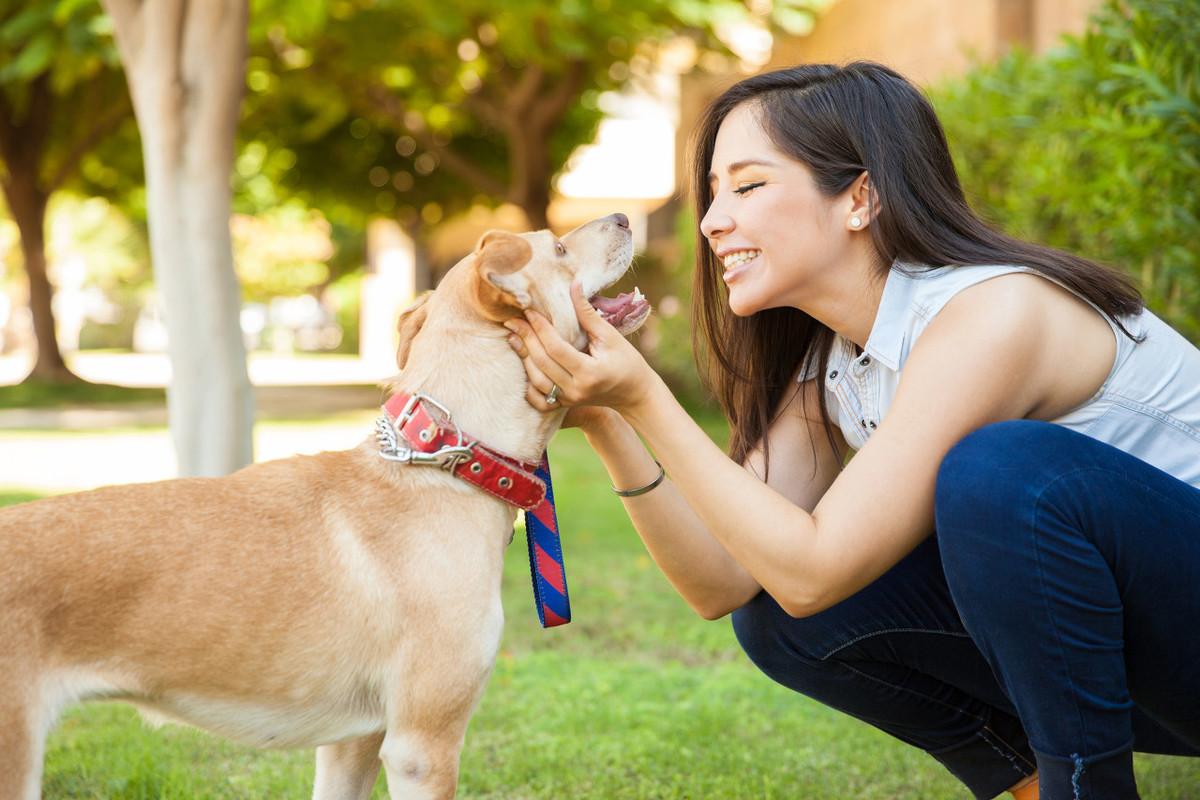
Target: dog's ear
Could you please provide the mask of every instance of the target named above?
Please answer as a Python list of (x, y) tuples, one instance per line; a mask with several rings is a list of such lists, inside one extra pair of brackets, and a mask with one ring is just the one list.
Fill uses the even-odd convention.
[(493, 230), (484, 234), (479, 241), (474, 254), (477, 277), (475, 281), (477, 303), (486, 318), (502, 320), (517, 316), (531, 304), (528, 279), (519, 272), (531, 260), (533, 253), (530, 243), (518, 235), (503, 231)]
[(427, 303), (433, 292), (426, 292), (400, 314), (398, 322), (399, 343), (397, 353), (397, 365), (402, 371), (405, 365), (412, 342), (424, 324), (428, 314)]

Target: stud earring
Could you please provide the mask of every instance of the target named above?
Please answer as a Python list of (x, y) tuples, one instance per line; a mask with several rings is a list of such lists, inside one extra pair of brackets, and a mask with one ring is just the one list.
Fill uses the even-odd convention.
[(857, 229), (861, 227), (862, 222), (861, 217), (855, 216), (850, 219), (850, 224), (852, 228)]

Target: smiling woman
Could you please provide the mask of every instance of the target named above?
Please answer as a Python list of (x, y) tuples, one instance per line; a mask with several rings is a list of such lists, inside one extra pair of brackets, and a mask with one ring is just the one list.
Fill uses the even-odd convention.
[(713, 101), (694, 138), (693, 189), (699, 225), (694, 298), (697, 346), (732, 430), (729, 455), (723, 454), (691, 419), (640, 355), (576, 292), (576, 308), (590, 351), (570, 351), (544, 319), (514, 322), (531, 379), (552, 374), (568, 413), (600, 455), (639, 535), (676, 590), (706, 619), (733, 614), (734, 631), (747, 654), (771, 679), (867, 722), (930, 754), (980, 799), (1009, 790), (1017, 797), (1136, 798), (1132, 751), (1200, 755), (1200, 639), (1178, 639), (1200, 612), (1200, 535), (1200, 352), (1147, 309), (1127, 276), (1075, 255), (1015, 239), (985, 225), (966, 204), (939, 122), (926, 98), (900, 75), (876, 63), (844, 65), (808, 65), (749, 77)]

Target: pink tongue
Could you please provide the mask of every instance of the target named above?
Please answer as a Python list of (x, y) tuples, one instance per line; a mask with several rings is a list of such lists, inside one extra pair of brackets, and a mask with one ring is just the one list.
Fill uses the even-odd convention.
[(590, 300), (590, 303), (601, 312), (607, 315), (611, 315), (617, 313), (630, 304), (633, 298), (633, 292), (620, 293), (616, 298), (610, 298), (597, 295)]

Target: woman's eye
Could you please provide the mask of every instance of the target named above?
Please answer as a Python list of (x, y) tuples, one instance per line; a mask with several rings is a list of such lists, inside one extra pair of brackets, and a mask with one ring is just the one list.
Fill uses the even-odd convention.
[(564, 245), (560, 242), (556, 242), (555, 246), (557, 254), (561, 256), (566, 254), (566, 249)]
[(763, 186), (765, 182), (757, 182), (755, 183), (745, 184), (733, 190), (737, 195), (744, 195), (759, 187)]

